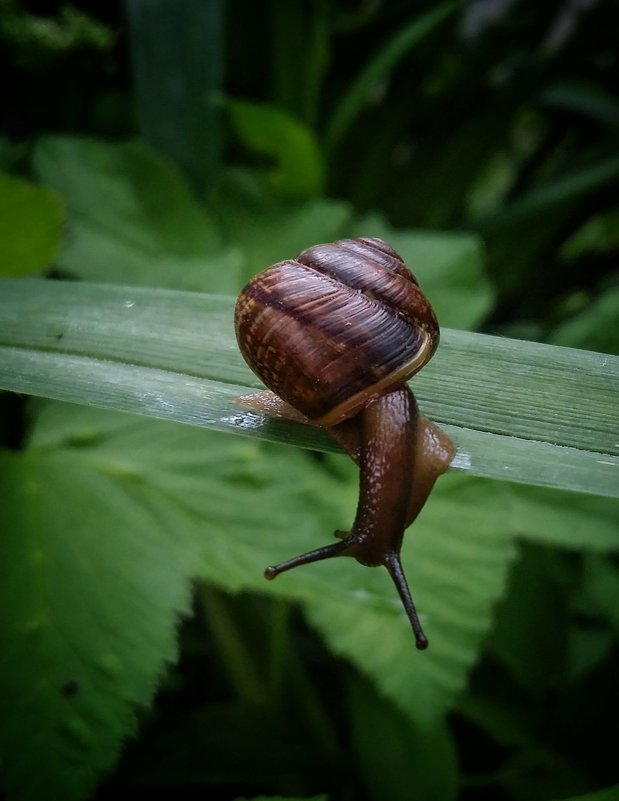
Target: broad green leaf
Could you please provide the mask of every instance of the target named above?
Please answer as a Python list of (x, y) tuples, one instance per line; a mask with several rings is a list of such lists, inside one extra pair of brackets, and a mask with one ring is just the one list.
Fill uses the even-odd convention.
[[(518, 488), (451, 474), (440, 479), (427, 506), (406, 535), (403, 550), (403, 562), (423, 625), (430, 640), (430, 648), (421, 654), (406, 646), (407, 622), (401, 615), (387, 577), (376, 571), (362, 585), (372, 593), (373, 602), (360, 611), (364, 598), (360, 590), (348, 604), (332, 600), (334, 589), (325, 588), (320, 601), (307, 605), (307, 614), (335, 652), (352, 660), (409, 718), (424, 729), (433, 727), (462, 691), (493, 621), (494, 607), (505, 592), (508, 572), (516, 555), (515, 539), (529, 533), (538, 511), (517, 502)], [(552, 605), (533, 603), (525, 583), (516, 612), (510, 618), (512, 624), (503, 628), (504, 639), (511, 644), (517, 669), (526, 670), (522, 651), (528, 646), (530, 669), (551, 680), (549, 661), (542, 658), (552, 652), (553, 642), (560, 640)], [(348, 577), (348, 568), (331, 566), (334, 584), (339, 590)], [(619, 510), (615, 504), (614, 538), (605, 547), (619, 551)], [(546, 520), (559, 511), (550, 492)], [(599, 524), (593, 508), (588, 514), (592, 528)], [(536, 624), (538, 637), (529, 636)], [(298, 584), (292, 592), (304, 591)], [(531, 606), (538, 611), (532, 617)]]
[(351, 236), (378, 236), (389, 242), (402, 257), (419, 281), (426, 295), (430, 298), (442, 327), (451, 327), (461, 329), (474, 329), (491, 309), (494, 293), (482, 269), (483, 252), (480, 239), (474, 234), (450, 232), (411, 231), (394, 229), (379, 215), (373, 214), (359, 220), (352, 228)]
[(512, 486), (511, 501), (505, 513), (524, 527), (519, 532), (522, 539), (539, 544), (554, 545), (576, 550), (585, 548), (598, 551), (619, 547), (619, 505), (615, 499), (602, 498), (570, 492), (566, 492), (531, 486)]
[[(3, 513), (21, 510), (5, 549), (16, 550), (19, 558), (3, 553), (5, 608), (18, 610), (0, 623), (5, 654), (19, 653), (19, 676), (12, 660), (3, 666), (9, 678), (4, 701), (20, 711), (3, 716), (5, 750), (23, 749), (24, 731), (50, 714), (54, 764), (39, 780), (63, 789), (57, 797), (79, 798), (84, 787), (66, 788), (62, 768), (82, 745), (65, 742), (63, 708), (49, 707), (65, 666), (68, 681), (98, 686), (97, 643), (112, 646), (119, 640), (121, 668), (108, 681), (130, 682), (122, 694), (124, 716), (116, 726), (98, 721), (105, 757), (93, 764), (82, 756), (86, 783), (111, 764), (123, 738), (132, 732), (131, 707), (148, 701), (153, 688), (142, 676), (156, 676), (171, 654), (165, 644), (177, 606), (173, 602), (174, 579), (184, 587), (187, 574), (206, 578), (230, 590), (251, 589), (301, 600), (335, 651), (345, 654), (419, 725), (432, 726), (449, 709), (465, 678), (492, 618), (492, 606), (501, 593), (514, 551), (511, 535), (524, 527), (517, 521), (506, 526), (504, 510), (509, 502), (508, 485), (489, 493), (487, 483), (455, 475), (441, 479), (431, 501), (405, 543), (404, 560), (432, 646), (424, 655), (414, 651), (409, 626), (385, 572), (362, 568), (351, 560), (333, 560), (266, 583), (261, 567), (329, 540), (332, 530), (346, 527), (354, 513), (356, 481), (329, 475), (297, 451), (265, 448), (254, 440), (217, 436), (205, 431), (87, 408), (50, 404), (41, 408), (25, 454), (7, 454), (13, 475), (21, 476), (14, 463), (23, 461), (26, 476), (10, 494)], [(22, 654), (25, 622), (33, 613), (12, 596), (21, 587), (33, 587), (40, 565), (26, 556), (33, 537), (22, 535), (34, 510), (37, 514), (37, 542), (53, 571), (47, 575), (53, 591), (44, 596), (28, 593), (55, 625), (43, 644)], [(20, 683), (34, 672), (51, 678), (34, 700)], [(18, 494), (34, 473), (41, 484), (38, 505)], [(34, 739), (30, 756), (36, 762), (39, 748), (51, 746)], [(74, 601), (72, 589), (91, 599), (88, 605)], [(59, 499), (78, 496), (73, 505), (59, 504)], [(157, 648), (157, 624), (164, 630)], [(128, 658), (121, 645), (135, 649)], [(21, 783), (22, 774), (10, 774)]]
[(54, 193), (44, 188), (35, 186), (15, 177), (0, 174), (0, 275), (21, 275), (42, 271), (52, 263), (61, 246), (62, 236), (63, 208), (60, 198)]
[[(230, 590), (248, 586), (268, 591), (261, 569), (298, 535), (314, 539), (344, 522), (336, 510), (344, 503), (336, 496), (328, 503), (331, 481), (317, 468), (308, 471), (308, 461), (301, 453), (263, 454), (259, 443), (84, 407), (47, 404), (35, 409), (34, 425), (24, 453), (0, 452), (3, 493), (0, 528), (3, 532), (0, 565), (0, 744), (4, 781), (13, 799), (80, 799), (89, 796), (97, 779), (114, 764), (123, 740), (135, 732), (135, 709), (151, 702), (158, 678), (175, 654), (174, 633), (178, 615), (188, 610), (190, 576), (204, 571)], [(323, 497), (320, 510), (313, 508), (317, 497)]]
[[(23, 454), (0, 452), (0, 472), (2, 486), (0, 564), (0, 744), (3, 782), (12, 799), (43, 799), (67, 801), (89, 797), (100, 776), (115, 764), (123, 740), (135, 733), (137, 708), (149, 705), (165, 665), (175, 657), (175, 628), (179, 612), (188, 612), (190, 587), (183, 556), (182, 531), (176, 531), (164, 505), (148, 497), (138, 476), (122, 463), (90, 463), (88, 449), (76, 444), (53, 448), (34, 448)], [(80, 434), (100, 436), (96, 427), (82, 433), (76, 425), (76, 441)]]
[(346, 204), (332, 200), (284, 201), (267, 191), (252, 173), (230, 172), (207, 211), (193, 196), (186, 181), (170, 163), (141, 143), (112, 144), (75, 138), (50, 138), (41, 140), (35, 152), (35, 168), (42, 182), (59, 192), (66, 200), (70, 234), (59, 257), (59, 265), (76, 276), (91, 280), (153, 285), (224, 293), (237, 291), (250, 276), (279, 260), (295, 256), (302, 249), (317, 242), (333, 240), (341, 236), (353, 213)]
[[(490, 624), (493, 604), (501, 594), (514, 547), (502, 517), (508, 488), (489, 494), (486, 483), (455, 475), (444, 479), (404, 545), (403, 560), (432, 646), (424, 655), (415, 650), (409, 625), (386, 571), (366, 569), (347, 559), (318, 564), (268, 583), (263, 579), (263, 567), (331, 540), (333, 530), (348, 528), (354, 515), (357, 492), (356, 469), (328, 473), (297, 451), (266, 447), (255, 440), (216, 436), (210, 432), (82, 407), (47, 404), (39, 414), (26, 453), (7, 455), (13, 473), (23, 461), (25, 475), (10, 495), (4, 510), (21, 509), (21, 515), (7, 529), (12, 534), (3, 563), (5, 593), (21, 588), (53, 626), (34, 655), (31, 673), (53, 671), (44, 686), (52, 695), (66, 663), (70, 667), (65, 681), (94, 682), (98, 663), (91, 665), (87, 654), (98, 654), (98, 637), (122, 664), (122, 679), (135, 689), (123, 694), (125, 719), (109, 732), (108, 766), (130, 730), (131, 703), (146, 703), (152, 684), (137, 695), (135, 671), (151, 671), (152, 682), (171, 655), (165, 636), (181, 604), (172, 591), (188, 575), (204, 578), (226, 589), (267, 592), (301, 601), (331, 647), (349, 658), (404, 710), (411, 719), (430, 726), (448, 710), (476, 657), (480, 641)], [(30, 725), (35, 713), (46, 714), (48, 695), (30, 699), (15, 673), (18, 657), (25, 660), (24, 627), (35, 612), (8, 594), (3, 608), (17, 610), (5, 618), (3, 639), (18, 653), (7, 666), (10, 692), (5, 702), (17, 698), (22, 713), (8, 719)], [(32, 591), (42, 568), (28, 556), (28, 547), (38, 547), (50, 570), (51, 590), (42, 596)], [(141, 666), (128, 662), (121, 643), (141, 642), (145, 636), (144, 648), (132, 656)], [(33, 474), (39, 482), (39, 505), (23, 500)], [(14, 750), (21, 737), (20, 728), (6, 730), (5, 739)], [(73, 610), (73, 591), (87, 594), (91, 603)], [(159, 650), (142, 629), (162, 638)], [(152, 593), (157, 595), (152, 617), (146, 610)], [(131, 618), (132, 608), (126, 594), (134, 596), (136, 619)], [(56, 500), (77, 497), (69, 506)], [(30, 675), (22, 663), (20, 675)]]
[[(487, 482), (453, 474), (443, 477), (436, 486), (431, 500), (406, 536), (402, 553), (403, 562), (420, 617), (431, 645), (426, 652), (418, 652), (413, 648), (409, 624), (402, 614), (388, 576), (381, 570), (366, 571), (369, 575), (360, 579), (356, 565), (339, 565), (337, 559), (319, 569), (330, 578), (320, 595), (321, 601), (307, 606), (308, 616), (335, 652), (354, 661), (408, 717), (423, 729), (435, 726), (464, 688), (469, 670), (476, 661), (480, 645), (491, 624), (493, 607), (504, 591), (508, 568), (515, 555), (514, 530), (504, 520), (504, 507), (509, 499), (508, 485), (494, 485), (490, 492)], [(277, 580), (291, 584), (296, 581), (291, 574)], [(298, 582), (291, 592), (299, 593), (303, 590)]]
[(281, 109), (268, 105), (234, 99), (227, 101), (226, 105), (229, 110), (232, 124), (237, 136), (249, 150), (273, 160), (274, 166), (265, 172), (266, 181), (279, 194), (300, 198), (310, 197), (321, 193), (324, 182), (324, 167), (318, 145), (311, 131), (304, 124)]
[(93, 280), (233, 292), (239, 282), (240, 261), (235, 253), (223, 250), (216, 226), (193, 196), (183, 178), (169, 162), (141, 143), (111, 144), (75, 138), (48, 138), (40, 141), (35, 151), (35, 168), (42, 182), (52, 187), (64, 197), (67, 205), (69, 234), (58, 260), (60, 266), (78, 277)]
[[(122, 280), (126, 283), (147, 283), (184, 288), (207, 288), (213, 291), (229, 291), (239, 288), (244, 280), (273, 262), (292, 257), (309, 245), (347, 235), (381, 235), (395, 244), (415, 268), (432, 298), (443, 325), (470, 327), (481, 319), (490, 302), (490, 291), (481, 274), (479, 242), (471, 235), (396, 231), (375, 215), (353, 223), (348, 205), (329, 200), (284, 203), (265, 191), (250, 173), (231, 173), (219, 192), (208, 216), (192, 197), (180, 177), (163, 160), (139, 145), (112, 145), (75, 139), (45, 140), (39, 146), (36, 162), (42, 178), (67, 196), (71, 233), (59, 263), (76, 275), (99, 280)], [(213, 229), (215, 224), (230, 246), (225, 251)]]
[[(323, 431), (244, 410), (236, 399), (260, 383), (243, 362), (233, 335), (233, 299), (172, 291), (76, 283), (5, 279), (0, 285), (0, 387), (20, 392), (133, 412), (326, 450), (336, 448)], [(443, 425), (460, 449), (452, 466), (477, 475), (616, 497), (618, 493), (619, 440), (616, 413), (619, 391), (619, 359), (612, 356), (444, 329), (438, 354), (412, 382), (423, 412)]]

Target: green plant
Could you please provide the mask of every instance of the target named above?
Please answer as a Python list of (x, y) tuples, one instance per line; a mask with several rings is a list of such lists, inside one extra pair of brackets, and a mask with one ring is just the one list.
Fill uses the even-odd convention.
[[(13, 127), (0, 156), (11, 176), (0, 181), (1, 214), (0, 278), (0, 386), (21, 394), (0, 393), (0, 770), (9, 798), (76, 799), (146, 793), (213, 792), (226, 799), (270, 793), (281, 797), (473, 799), (485, 793), (503, 799), (617, 798), (616, 753), (605, 732), (616, 715), (618, 509), (617, 504), (617, 296), (612, 266), (617, 247), (614, 157), (607, 150), (616, 121), (611, 91), (560, 92), (561, 49), (527, 65), (533, 79), (518, 89), (518, 70), (500, 92), (486, 88), (486, 116), (453, 118), (478, 91), (480, 74), (527, 49), (515, 35), (474, 54), (453, 36), (457, 8), (343, 10), (322, 2), (295, 4), (277, 0), (252, 26), (250, 3), (226, 26), (236, 45), (252, 30), (248, 47), (233, 47), (225, 98), (222, 61), (208, 72), (209, 108), (195, 106), (195, 82), (173, 113), (189, 117), (164, 138), (167, 80), (202, 68), (203, 47), (184, 60), (149, 63), (148, 36), (169, 29), (169, 17), (131, 17), (138, 82), (142, 128), (168, 158), (142, 143), (70, 136), (43, 137), (38, 103), (29, 102), (33, 153)], [(317, 430), (249, 414), (234, 400), (256, 382), (239, 358), (232, 331), (232, 298), (250, 274), (313, 243), (361, 233), (385, 236), (405, 255), (436, 307), (445, 334), (437, 357), (414, 382), (423, 409), (452, 433), (461, 452), (405, 541), (404, 560), (432, 646), (418, 655), (386, 577), (344, 561), (310, 567), (268, 585), (261, 570), (291, 553), (323, 544), (354, 515), (356, 473)], [(131, 123), (100, 76), (88, 133), (116, 131), (131, 132)], [(256, 92), (242, 80), (266, 37), (274, 65), (272, 84), (256, 69)], [(210, 58), (222, 59), (220, 4), (209, 2), (206, 38)], [(547, 339), (552, 345), (471, 333), (478, 328)], [(601, 60), (587, 76), (604, 88), (616, 69)], [(412, 144), (414, 157), (398, 169), (390, 163), (396, 144)], [(204, 159), (192, 148), (203, 125), (215, 133)], [(542, 4), (526, 23), (529, 37), (549, 12)], [(558, 109), (573, 108), (565, 137), (557, 132)], [(58, 77), (67, 64), (47, 51), (45, 67)], [(85, 131), (57, 107), (53, 125)], [(187, 0), (176, 20), (191, 29), (193, 3)], [(604, 121), (592, 130), (576, 122), (585, 111)], [(576, 29), (574, 47), (590, 41), (585, 25)], [(439, 132), (451, 130), (449, 146), (436, 150)], [(469, 228), (469, 233), (431, 229), (436, 224)], [(374, 110), (366, 94), (383, 82)], [(314, 42), (298, 69), (301, 42)], [(79, 58), (79, 44), (69, 44), (67, 58)], [(28, 171), (39, 187), (15, 177)], [(571, 178), (564, 164), (577, 154)]]

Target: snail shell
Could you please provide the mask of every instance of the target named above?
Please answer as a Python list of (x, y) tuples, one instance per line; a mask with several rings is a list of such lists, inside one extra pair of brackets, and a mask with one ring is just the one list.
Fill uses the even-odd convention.
[(279, 262), (261, 273), (246, 286), (237, 303), (235, 324), (240, 349), (251, 368), (273, 392), (318, 425), (329, 426), (354, 415), (370, 400), (382, 394), (390, 387), (401, 385), (430, 359), (438, 344), (439, 328), (433, 310), (412, 275), (396, 252), (382, 240), (365, 238), (314, 246), (304, 251), (294, 260)]

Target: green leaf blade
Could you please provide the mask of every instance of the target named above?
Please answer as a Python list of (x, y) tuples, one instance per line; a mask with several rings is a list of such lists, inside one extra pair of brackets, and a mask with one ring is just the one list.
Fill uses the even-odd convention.
[(403, 56), (455, 10), (459, 5), (451, 0), (435, 7), (415, 19), (392, 37), (370, 61), (340, 101), (329, 123), (325, 137), (326, 149), (331, 152), (335, 149), (366, 103), (371, 89), (379, 81), (385, 78)]
[[(335, 449), (324, 432), (245, 410), (235, 399), (261, 384), (243, 362), (233, 335), (233, 299), (165, 290), (45, 281), (5, 281), (0, 284), (0, 388), (153, 416), (327, 450)], [(612, 496), (618, 496), (619, 438), (615, 411), (619, 403), (619, 357), (445, 329), (437, 355), (412, 383), (423, 412), (444, 426), (460, 449), (453, 466), (477, 475)]]
[(217, 100), (221, 92), (225, 65), (223, 53), (224, 44), (223, 3), (217, 0), (205, 4), (199, 0), (184, 0), (171, 6), (165, 2), (142, 3), (135, 0), (127, 0), (126, 8), (137, 108), (142, 134), (153, 145), (170, 156), (179, 165), (201, 194), (211, 190), (220, 168), (223, 143), (220, 106)]

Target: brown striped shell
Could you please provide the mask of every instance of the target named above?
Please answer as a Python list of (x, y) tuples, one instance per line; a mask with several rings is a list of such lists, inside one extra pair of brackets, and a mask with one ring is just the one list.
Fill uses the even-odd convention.
[(385, 241), (375, 238), (341, 240), (308, 248), (295, 259), (277, 263), (256, 276), (245, 288), (236, 302), (235, 327), (240, 350), (250, 367), (269, 389), (318, 425), (330, 426), (356, 414), (369, 400), (404, 383), (430, 359), (438, 345), (439, 329), (433, 310), (401, 258)]

